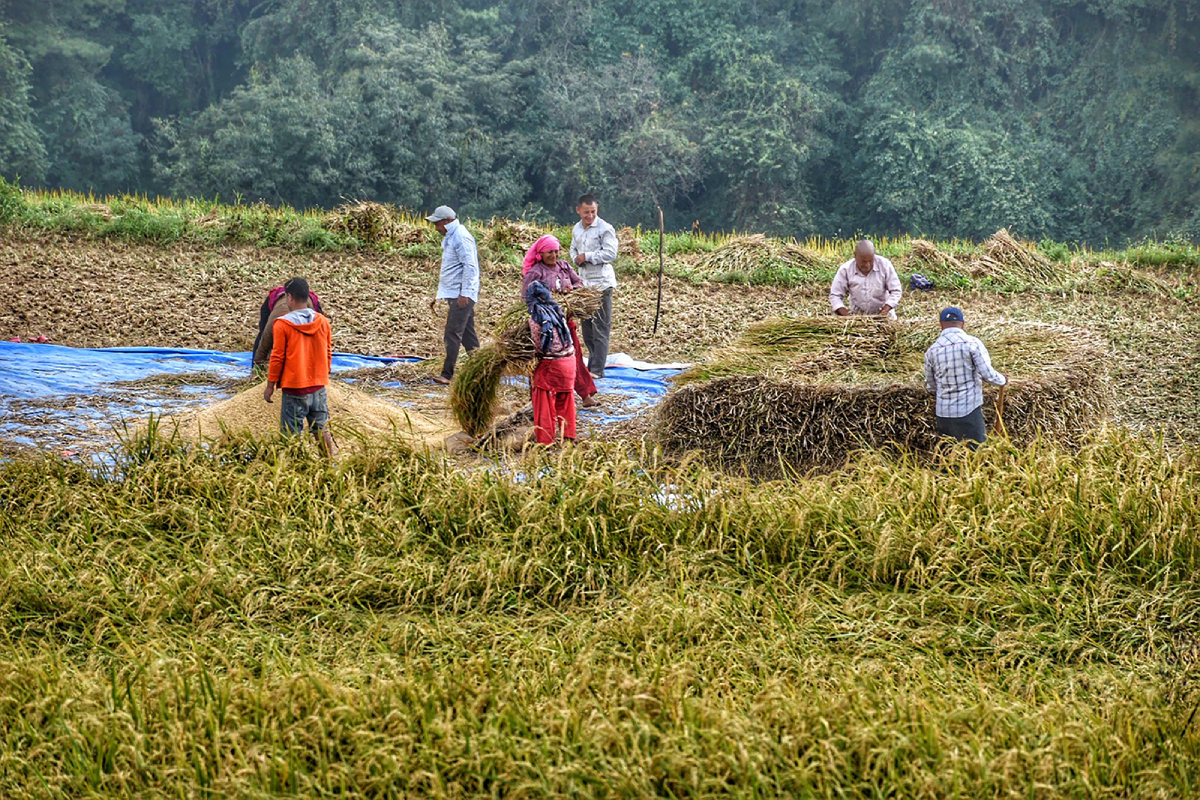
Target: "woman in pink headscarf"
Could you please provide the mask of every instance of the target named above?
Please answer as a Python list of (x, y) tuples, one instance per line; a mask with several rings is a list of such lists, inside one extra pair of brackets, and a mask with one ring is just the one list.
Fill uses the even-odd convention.
[[(567, 261), (558, 259), (562, 244), (551, 234), (538, 239), (526, 253), (523, 266), (524, 276), (522, 290), (522, 298), (532, 282), (539, 281), (555, 294), (564, 294), (583, 285), (582, 279)], [(583, 360), (583, 349), (580, 343), (575, 320), (568, 320), (574, 348), (576, 364), (575, 389), (581, 399), (580, 406), (591, 407), (600, 404), (595, 398), (597, 388)]]

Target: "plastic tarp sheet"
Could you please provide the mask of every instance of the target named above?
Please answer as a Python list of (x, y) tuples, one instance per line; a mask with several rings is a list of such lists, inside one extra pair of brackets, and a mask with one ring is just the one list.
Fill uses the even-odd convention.
[[(107, 423), (181, 410), (180, 397), (156, 398), (153, 390), (131, 387), (129, 383), (157, 376), (205, 373), (223, 379), (241, 378), (250, 373), (251, 353), (161, 348), (122, 348), (88, 349), (45, 344), (0, 342), (0, 437), (26, 445), (53, 444)], [(624, 354), (614, 354), (597, 389), (607, 401), (601, 408), (579, 409), (579, 420), (584, 423), (603, 424), (629, 418), (659, 402), (683, 364), (658, 365), (635, 361)], [(194, 386), (182, 379), (176, 390), (196, 400), (181, 405), (196, 405), (222, 400), (230, 394), (198, 379)], [(404, 359), (338, 353), (334, 355), (333, 372), (385, 365)], [(61, 427), (65, 437), (33, 436), (32, 428)], [(446, 391), (431, 385), (431, 391)], [(382, 385), (400, 387), (399, 382)]]

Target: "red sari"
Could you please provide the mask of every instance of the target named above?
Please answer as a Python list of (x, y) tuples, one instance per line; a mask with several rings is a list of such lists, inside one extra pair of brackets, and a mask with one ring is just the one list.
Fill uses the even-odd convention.
[(573, 389), (576, 383), (575, 369), (577, 361), (571, 357), (555, 359), (541, 359), (533, 374), (531, 383), (536, 441), (540, 444), (549, 445), (555, 442), (559, 421), (562, 420), (562, 436), (573, 441), (576, 437), (576, 413)]

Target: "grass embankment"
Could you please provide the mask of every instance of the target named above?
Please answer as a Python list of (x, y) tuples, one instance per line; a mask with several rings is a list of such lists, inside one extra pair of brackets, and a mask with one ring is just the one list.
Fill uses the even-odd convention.
[[(99, 198), (71, 192), (22, 189), (0, 179), (0, 223), (21, 228), (161, 244), (188, 243), (203, 246), (241, 244), (313, 252), (370, 249), (405, 258), (432, 258), (440, 254), (436, 234), (418, 212), (374, 203), (350, 203), (331, 211), (294, 209), (287, 206), (225, 204), (215, 201), (122, 196)], [(1200, 268), (1200, 246), (1186, 241), (1145, 241), (1123, 248), (1096, 249), (1046, 240), (1021, 244), (1050, 267), (1038, 274), (985, 273), (967, 268), (987, 261), (989, 243), (959, 240), (928, 243), (908, 236), (875, 238), (878, 253), (893, 260), (905, 275), (918, 271), (943, 288), (1008, 292), (1037, 291), (1132, 292), (1192, 297), (1194, 288), (1157, 280), (1157, 272)], [(850, 257), (856, 241), (815, 237), (796, 242), (738, 233), (673, 232), (664, 235), (665, 273), (681, 280), (786, 287), (827, 285), (838, 266)], [(516, 265), (535, 236), (549, 232), (569, 243), (571, 226), (552, 226), (494, 219), (484, 222), (465, 220), (479, 242), (484, 258)], [(623, 229), (623, 256), (617, 262), (618, 271), (629, 276), (657, 275), (658, 233), (638, 227)], [(922, 245), (932, 245), (932, 254), (921, 252)]]
[(1047, 446), (1019, 452), (998, 443), (930, 465), (863, 455), (847, 471), (819, 479), (754, 485), (687, 465), (670, 467), (594, 449), (529, 466), (522, 481), (487, 471), (466, 474), (406, 452), (369, 451), (333, 467), (295, 451), (247, 446), (191, 455), (140, 442), (119, 480), (101, 480), (61, 460), (27, 461), (0, 469), (0, 794), (419, 794), (857, 794), (875, 796), (1123, 795), (1188, 797), (1200, 787), (1200, 563), (1200, 466), (1195, 449), (1169, 451), (1114, 434), (1070, 455)]

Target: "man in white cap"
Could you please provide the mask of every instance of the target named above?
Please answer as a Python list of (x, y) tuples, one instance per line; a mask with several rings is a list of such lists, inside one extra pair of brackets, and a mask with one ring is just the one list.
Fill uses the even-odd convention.
[(425, 218), (433, 223), (443, 238), (443, 255), (436, 300), (446, 300), (448, 308), (444, 337), (446, 355), (441, 373), (433, 379), (440, 384), (447, 385), (451, 382), (460, 347), (465, 347), (468, 353), (478, 348), (480, 343), (474, 327), (474, 309), (478, 299), (480, 276), (477, 245), (473, 236), (457, 219), (453, 209), (442, 204)]
[(1007, 385), (1007, 377), (993, 369), (987, 349), (980, 340), (965, 333), (963, 312), (958, 307), (946, 307), (939, 315), (941, 334), (925, 354), (924, 365), (926, 388), (936, 397), (935, 414), (938, 433), (967, 443), (973, 449), (986, 440), (986, 428), (982, 410), (982, 380), (1001, 386)]
[(894, 310), (901, 298), (902, 290), (897, 272), (889, 260), (876, 254), (873, 243), (865, 239), (857, 243), (853, 259), (841, 265), (837, 271), (831, 285), (829, 300), (834, 313), (840, 316), (855, 315), (883, 316), (892, 319), (896, 318)]

